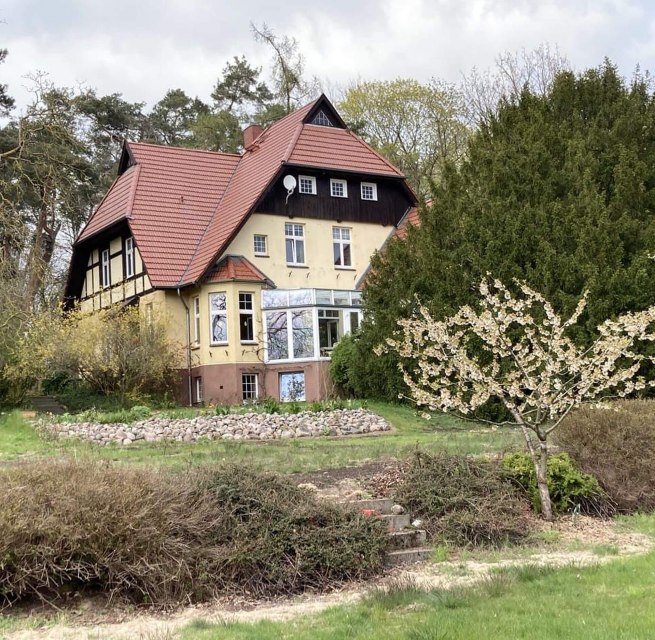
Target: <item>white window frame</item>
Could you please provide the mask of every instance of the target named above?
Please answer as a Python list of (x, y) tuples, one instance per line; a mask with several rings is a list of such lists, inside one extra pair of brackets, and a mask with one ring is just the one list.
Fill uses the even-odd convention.
[[(305, 261), (298, 261), (298, 247), (297, 243), (301, 242), (303, 247), (303, 258), (305, 258), (305, 226), (302, 224), (285, 222), (285, 258), (287, 260), (286, 264), (294, 266), (305, 266)], [(287, 250), (287, 241), (292, 241), (292, 261), (288, 261)], [(302, 231), (301, 236), (295, 233), (298, 228)], [(289, 227), (291, 227), (291, 233), (287, 232)]]
[[(319, 351), (320, 356), (329, 358), (332, 351), (345, 334), (344, 318), (345, 314), (343, 308), (318, 308), (316, 313), (317, 323), (317, 328)], [(330, 346), (320, 346), (320, 328), (321, 320), (325, 321), (329, 326), (336, 323), (337, 329), (337, 340)], [(329, 332), (326, 337), (330, 338)]]
[(104, 249), (101, 253), (101, 288), (107, 288), (111, 286), (111, 260), (110, 253), (109, 249)]
[[(334, 255), (334, 248), (336, 244), (339, 248), (339, 254), (340, 264), (334, 263), (335, 268), (352, 268), (352, 229), (348, 227), (333, 226), (332, 229), (333, 255)], [(350, 260), (348, 264), (345, 263), (345, 256), (344, 247), (348, 246), (350, 250), (349, 255)], [(347, 231), (348, 239), (343, 238), (343, 231)], [(339, 238), (335, 238), (335, 231), (339, 231)]]
[(136, 269), (135, 258), (134, 241), (133, 237), (129, 237), (125, 239), (125, 277), (129, 278), (134, 277)]
[[(268, 256), (268, 239), (266, 235), (262, 234), (253, 234), (253, 250), (255, 256)], [(257, 249), (257, 239), (263, 239), (263, 243), (264, 247), (263, 251)]]
[[(210, 341), (210, 345), (215, 346), (228, 344), (229, 327), (228, 316), (227, 292), (213, 292), (209, 293), (209, 316), (210, 320), (209, 325)], [(213, 332), (214, 318), (223, 316), (225, 320), (225, 331), (226, 339), (222, 341), (214, 341), (213, 336)], [(214, 313), (212, 306), (212, 296), (216, 296), (220, 295), (224, 296), (225, 302), (225, 309)]]
[[(305, 401), (306, 397), (306, 377), (304, 369), (299, 371), (282, 371), (278, 373), (278, 386), (279, 388), (278, 395), (281, 402)], [(282, 381), (284, 377), (289, 377), (292, 376), (302, 376), (302, 395), (300, 396), (284, 398), (282, 395), (283, 386)]]
[[(264, 357), (265, 362), (277, 363), (298, 362), (315, 360), (317, 352), (316, 345), (316, 333), (317, 327), (315, 318), (316, 314), (312, 307), (298, 307), (291, 309), (274, 309), (263, 313)], [(285, 325), (286, 331), (287, 356), (284, 358), (279, 358), (271, 359), (269, 347), (269, 331), (268, 314), (284, 314), (286, 321)], [(299, 357), (294, 357), (294, 348), (296, 344), (294, 341), (294, 315), (309, 313), (311, 317), (312, 347), (312, 355)]]
[[(377, 184), (369, 182), (362, 182), (360, 186), (361, 199), (367, 201), (378, 201), (377, 190)], [(366, 197), (364, 193), (365, 188), (371, 188), (372, 193), (372, 197)]]
[[(300, 175), (298, 176), (299, 186), (299, 193), (307, 195), (317, 195), (317, 188), (316, 177), (310, 176)], [(309, 181), (310, 185), (310, 191), (303, 190), (303, 181)]]
[[(348, 198), (347, 180), (341, 179), (336, 179), (330, 178), (330, 194), (332, 197), (343, 198)], [(338, 185), (342, 186), (343, 192), (342, 194), (335, 193), (334, 187)]]
[[(255, 334), (254, 311), (254, 306), (255, 294), (252, 292), (241, 291), (238, 293), (239, 299), (239, 338), (241, 344), (256, 344)], [(250, 318), (252, 330), (252, 338), (248, 340), (243, 340), (241, 337), (241, 323), (244, 316), (249, 316)], [(243, 309), (241, 306), (241, 296), (250, 296), (250, 309)]]
[(194, 345), (198, 346), (200, 343), (201, 330), (200, 329), (200, 298), (201, 297), (197, 296), (193, 298), (192, 305), (193, 305), (194, 327)]
[[(259, 377), (257, 373), (246, 372), (242, 372), (241, 377), (241, 390), (242, 400), (244, 403), (247, 402), (256, 401), (259, 397)], [(246, 377), (250, 377), (254, 378), (254, 396), (246, 398), (245, 395), (245, 390), (244, 386), (246, 382), (245, 379)]]
[(204, 402), (203, 383), (202, 376), (197, 376), (194, 378), (195, 396), (196, 400), (194, 401), (198, 404)]

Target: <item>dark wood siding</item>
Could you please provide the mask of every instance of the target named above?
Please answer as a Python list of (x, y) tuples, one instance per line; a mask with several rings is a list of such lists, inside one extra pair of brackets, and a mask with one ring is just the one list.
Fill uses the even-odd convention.
[[(307, 218), (357, 222), (366, 222), (387, 225), (396, 225), (413, 202), (399, 180), (374, 177), (346, 175), (336, 172), (300, 170), (289, 168), (268, 192), (257, 208), (257, 212), (274, 214), (300, 218)], [(287, 192), (282, 183), (284, 175), (293, 175), (297, 180), (299, 175), (314, 176), (317, 183), (317, 195), (300, 194), (298, 186), (285, 204)], [(343, 179), (347, 180), (348, 198), (331, 197), (330, 192), (330, 178)], [(377, 201), (361, 200), (360, 182), (374, 182), (377, 186)]]

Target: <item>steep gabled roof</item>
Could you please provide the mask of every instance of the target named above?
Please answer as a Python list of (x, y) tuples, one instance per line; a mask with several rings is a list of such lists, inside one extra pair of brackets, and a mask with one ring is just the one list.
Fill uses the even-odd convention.
[(121, 220), (129, 217), (141, 167), (131, 166), (123, 173), (117, 177), (77, 238), (77, 243), (81, 242)]
[(303, 118), (310, 112), (315, 103), (311, 103), (283, 118), (264, 131), (244, 153), (237, 169), (192, 259), (183, 280), (183, 284), (196, 282), (214, 262), (225, 248), (270, 183), (288, 158), (302, 129)]
[[(210, 272), (230, 242), (286, 166), (316, 167), (403, 179), (400, 172), (350, 131), (326, 97), (322, 96), (271, 125), (240, 155), (211, 152), (139, 143), (126, 143), (119, 170), (120, 174), (76, 241), (76, 246), (123, 219), (127, 220), (154, 287), (175, 287), (196, 283)], [(312, 124), (322, 111), (321, 120), (328, 119), (331, 126)]]
[(133, 165), (128, 167), (112, 186), (78, 238), (76, 244), (83, 242), (99, 231), (126, 217), (153, 285), (154, 286), (173, 286), (178, 283), (240, 160), (239, 155), (219, 153), (140, 143), (126, 143), (126, 150)]

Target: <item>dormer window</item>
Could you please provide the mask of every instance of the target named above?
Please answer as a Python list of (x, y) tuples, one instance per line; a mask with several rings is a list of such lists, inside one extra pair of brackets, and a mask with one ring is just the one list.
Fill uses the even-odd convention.
[(330, 179), (330, 188), (331, 196), (333, 197), (348, 198), (347, 189), (347, 181), (339, 179)]
[(377, 201), (377, 186), (375, 183), (363, 182), (361, 184), (361, 200)]
[(320, 110), (316, 115), (312, 121), (312, 124), (323, 126), (332, 127), (333, 125), (330, 120), (322, 110)]
[(300, 175), (299, 178), (299, 190), (301, 194), (317, 195), (316, 182), (316, 178), (309, 176), (304, 176)]

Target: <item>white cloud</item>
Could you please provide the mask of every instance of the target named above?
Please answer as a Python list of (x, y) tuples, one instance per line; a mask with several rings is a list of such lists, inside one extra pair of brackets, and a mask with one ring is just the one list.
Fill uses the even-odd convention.
[(155, 102), (170, 88), (178, 87), (206, 99), (224, 63), (234, 55), (244, 53), (253, 64), (267, 65), (270, 57), (266, 48), (253, 42), (249, 28), (250, 21), (267, 22), (279, 32), (297, 37), (305, 54), (308, 73), (317, 75), (333, 85), (361, 77), (386, 79), (402, 76), (425, 80), (433, 76), (455, 81), (472, 66), (486, 68), (503, 51), (534, 48), (544, 42), (556, 44), (578, 69), (598, 65), (606, 55), (616, 62), (623, 73), (629, 75), (638, 61), (646, 68), (655, 50), (655, 10), (647, 0), (393, 0), (335, 1), (310, 7), (302, 0), (288, 0), (284, 5), (248, 0), (239, 3), (207, 0), (143, 0), (137, 3), (127, 0), (102, 3), (85, 0), (8, 0), (0, 15), (7, 23), (0, 26), (0, 45), (9, 48), (8, 60), (0, 69), (0, 81), (7, 84), (21, 106), (27, 101), (22, 76), (38, 69), (48, 71), (55, 84), (71, 85), (81, 81), (103, 93), (120, 92), (129, 100)]

